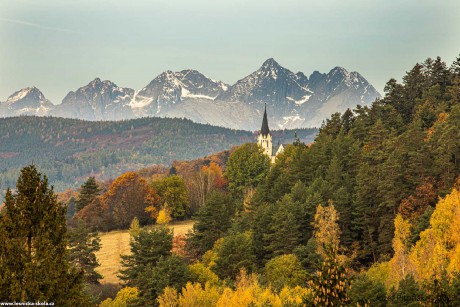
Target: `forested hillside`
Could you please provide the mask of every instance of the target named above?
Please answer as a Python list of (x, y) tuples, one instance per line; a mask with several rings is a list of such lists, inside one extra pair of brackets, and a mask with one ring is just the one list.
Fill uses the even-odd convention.
[[(460, 185), (460, 58), (450, 68), (438, 57), (417, 65), (404, 76), (402, 84), (390, 79), (385, 89), (386, 96), (371, 106), (333, 115), (322, 127), (314, 143), (308, 147), (298, 139), (271, 165), (255, 144), (246, 144), (233, 151), (228, 158), (224, 175), (225, 185), (212, 185), (196, 215), (197, 222), (182, 249), (171, 248), (172, 234), (159, 231), (143, 231), (130, 246), (134, 256), (125, 258), (121, 272), (127, 287), (119, 295), (130, 289), (138, 290), (131, 298), (138, 304), (169, 306), (203, 305), (208, 306), (260, 305), (281, 306), (315, 305), (320, 306), (458, 306), (460, 293), (460, 243), (458, 232), (460, 225), (460, 201), (458, 189)], [(150, 245), (152, 241), (165, 245), (162, 251), (144, 252), (141, 247)], [(157, 210), (164, 210), (170, 202), (164, 202)], [(144, 257), (151, 257), (151, 262), (143, 261)], [(211, 174), (206, 168), (199, 173)]]
[[(0, 184), (1, 190), (14, 186), (21, 167), (31, 163), (37, 165), (38, 169), (46, 174), (57, 190), (78, 186), (91, 174), (100, 180), (115, 178), (126, 171), (139, 169), (152, 164), (169, 164), (176, 160), (193, 159), (221, 151), (246, 142), (254, 142), (255, 135), (251, 132), (224, 128), (194, 123), (184, 119), (147, 118), (115, 122), (103, 121), (97, 122), (47, 117), (17, 117), (13, 118), (0, 119)], [(283, 143), (293, 140), (295, 131), (286, 131), (275, 132), (276, 139)], [(318, 130), (312, 129), (300, 129), (297, 133), (307, 141), (311, 141)]]
[[(153, 167), (123, 174), (110, 183), (102, 184), (90, 176), (77, 192), (69, 190), (60, 195), (60, 204), (33, 165), (22, 169), (15, 192), (7, 192), (4, 209), (0, 213), (0, 300), (15, 301), (20, 299), (86, 302), (103, 306), (434, 306), (460, 306), (460, 57), (449, 67), (439, 58), (418, 64), (405, 75), (401, 83), (391, 79), (385, 87), (385, 96), (371, 106), (333, 115), (321, 128), (315, 142), (308, 145), (296, 138), (272, 164), (259, 146), (253, 142), (195, 161), (177, 161), (170, 167)], [(116, 294), (101, 296), (97, 260), (94, 254), (100, 247), (97, 231), (129, 228), (131, 254), (120, 256), (119, 276), (122, 289)], [(175, 236), (168, 223), (191, 217), (196, 221), (187, 236)], [(66, 234), (63, 205), (67, 205), (68, 238)], [(67, 292), (54, 285), (61, 281), (73, 291)], [(60, 260), (59, 265), (52, 266), (53, 256)]]
[[(292, 225), (284, 214), (292, 214), (288, 208), (298, 202), (303, 205), (304, 214), (311, 219), (317, 204), (333, 203), (340, 214), (341, 241), (348, 252), (355, 252), (355, 265), (368, 265), (374, 262), (386, 259), (392, 255), (392, 241), (394, 233), (394, 217), (399, 213), (412, 222), (411, 242), (416, 242), (420, 232), (428, 225), (428, 220), (438, 198), (449, 192), (460, 172), (460, 62), (455, 62), (450, 69), (438, 58), (414, 66), (404, 77), (402, 84), (390, 79), (385, 88), (385, 97), (368, 108), (357, 108), (354, 113), (334, 114), (321, 129), (315, 142), (309, 149), (299, 145), (290, 147), (271, 170), (266, 179), (259, 187), (253, 199), (258, 208), (257, 216), (267, 218), (275, 225)], [(292, 251), (297, 244), (306, 244), (312, 230), (307, 224), (295, 231), (297, 239), (284, 251)], [(273, 231), (265, 219), (258, 231), (268, 235)], [(274, 251), (263, 249), (258, 251), (260, 260), (269, 258)], [(305, 224), (305, 217), (295, 214), (291, 217)], [(268, 244), (261, 235), (260, 247)]]

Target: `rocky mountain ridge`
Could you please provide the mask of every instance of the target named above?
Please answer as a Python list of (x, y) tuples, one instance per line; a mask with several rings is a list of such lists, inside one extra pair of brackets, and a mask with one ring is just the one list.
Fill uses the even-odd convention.
[(368, 105), (381, 96), (373, 86), (357, 72), (349, 72), (341, 67), (335, 67), (328, 74), (315, 71), (308, 77), (302, 72), (295, 73), (277, 63), (274, 59), (270, 58), (264, 62), (260, 68), (232, 85), (210, 79), (197, 71), (190, 69), (177, 72), (166, 71), (157, 76), (143, 88), (138, 90), (119, 86), (108, 80), (95, 79), (88, 84), (68, 93), (60, 105), (54, 105), (35, 87), (21, 90), (13, 94), (4, 102), (0, 102), (0, 118), (21, 115), (43, 115), (90, 120), (119, 120), (143, 117), (173, 117), (187, 118), (199, 123), (204, 123), (238, 129), (255, 130), (259, 128), (263, 108), (266, 103), (271, 127), (276, 129), (317, 127), (334, 112), (342, 112), (349, 108), (353, 109), (358, 105)]

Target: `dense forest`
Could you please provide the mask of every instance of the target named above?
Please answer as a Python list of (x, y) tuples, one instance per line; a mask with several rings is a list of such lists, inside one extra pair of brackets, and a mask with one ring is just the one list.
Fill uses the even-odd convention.
[[(19, 173), (19, 169), (27, 164), (34, 163), (40, 171), (47, 174), (49, 181), (58, 191), (71, 187), (77, 187), (89, 176), (95, 176), (100, 180), (115, 178), (124, 172), (138, 169), (154, 164), (170, 164), (175, 160), (193, 159), (214, 153), (247, 142), (252, 142), (255, 137), (252, 132), (235, 130), (208, 125), (198, 124), (186, 119), (146, 118), (114, 122), (107, 121), (91, 122), (79, 120), (48, 117), (24, 116), (20, 117), (0, 119), (0, 189), (5, 191), (7, 187), (13, 187)], [(284, 130), (275, 132), (276, 139), (283, 143), (292, 142), (295, 131)], [(296, 132), (303, 140), (312, 141), (317, 132), (317, 129), (300, 129)]]
[[(408, 71), (400, 84), (392, 78), (385, 87), (385, 96), (370, 106), (334, 115), (322, 126), (313, 144), (306, 144), (297, 138), (272, 164), (257, 144), (247, 143), (227, 152), (194, 161), (176, 162), (169, 168), (146, 169), (136, 172), (127, 172), (108, 184), (102, 184), (91, 177), (76, 191), (68, 191), (60, 195), (60, 205), (32, 165), (23, 169), (17, 183), (17, 192), (8, 191), (4, 208), (0, 215), (0, 300), (64, 300), (104, 306), (460, 306), (460, 56), (449, 68), (440, 58), (427, 60)], [(98, 248), (97, 231), (129, 228), (131, 254), (121, 256), (120, 277), (123, 289), (108, 299), (87, 287), (98, 283), (94, 253)], [(186, 236), (175, 236), (168, 225), (172, 220), (196, 218), (193, 230)], [(56, 288), (53, 276), (72, 291), (65, 293)], [(62, 264), (55, 268), (51, 266), (49, 249)], [(32, 277), (46, 267), (44, 278), (36, 280)], [(50, 239), (46, 227), (58, 231)], [(67, 226), (70, 234), (67, 238), (62, 234)], [(63, 220), (67, 205), (67, 225)]]

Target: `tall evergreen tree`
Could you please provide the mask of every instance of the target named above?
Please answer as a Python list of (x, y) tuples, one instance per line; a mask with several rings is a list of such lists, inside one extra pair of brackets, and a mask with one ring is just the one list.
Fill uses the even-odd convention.
[(193, 227), (192, 233), (188, 235), (187, 242), (188, 251), (193, 258), (198, 257), (202, 255), (213, 247), (215, 241), (224, 235), (231, 226), (231, 220), (235, 213), (233, 202), (231, 198), (227, 195), (217, 191), (212, 191), (204, 206), (200, 208), (197, 219), (197, 221)]
[(122, 267), (119, 277), (129, 286), (137, 286), (142, 282), (140, 276), (151, 266), (155, 266), (161, 258), (171, 255), (172, 243), (173, 235), (171, 229), (164, 227), (159, 228), (154, 228), (151, 230), (142, 229), (139, 234), (133, 237), (130, 243), (131, 249), (131, 254), (122, 256)]
[(5, 199), (5, 208), (2, 212), (0, 224), (0, 301), (13, 302), (39, 301), (53, 302), (58, 306), (76, 306), (85, 303), (85, 298), (82, 294), (82, 271), (78, 271), (70, 266), (68, 257), (65, 219), (66, 209), (58, 203), (52, 188), (48, 187), (48, 181), (46, 176), (42, 177), (35, 166), (31, 165), (23, 168), (17, 182), (17, 192), (7, 191)]
[(72, 228), (69, 228), (69, 242), (68, 246), (70, 255), (69, 260), (77, 267), (83, 269), (84, 273), (84, 278), (86, 282), (91, 283), (98, 284), (100, 280), (103, 276), (94, 270), (100, 265), (97, 260), (95, 253), (101, 249), (100, 238), (97, 232), (91, 232), (86, 226), (84, 222), (78, 219), (76, 227)]
[(137, 285), (139, 289), (139, 296), (135, 303), (140, 306), (157, 306), (157, 298), (164, 290), (167, 287), (173, 288), (179, 291), (184, 287), (190, 278), (190, 274), (185, 260), (175, 254), (167, 257), (161, 257), (155, 266), (149, 266), (140, 276), (140, 281)]
[(95, 179), (95, 177), (89, 177), (86, 182), (82, 185), (80, 191), (79, 196), (76, 203), (76, 210), (77, 212), (84, 208), (87, 205), (100, 193), (100, 190)]

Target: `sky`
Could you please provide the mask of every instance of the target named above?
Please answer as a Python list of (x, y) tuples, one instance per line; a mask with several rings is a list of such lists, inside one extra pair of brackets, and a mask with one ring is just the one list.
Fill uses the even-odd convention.
[(315, 70), (326, 72), (336, 66), (359, 72), (382, 93), (385, 83), (391, 78), (399, 79), (418, 62), (423, 62), (426, 58), (440, 56), (449, 64), (460, 54), (460, 0), (276, 0), (88, 0), (0, 0), (0, 102), (16, 91), (27, 86), (37, 86), (54, 104), (59, 104), (67, 93), (87, 84), (96, 77), (113, 81), (119, 86), (141, 89), (164, 70), (196, 69), (211, 78), (231, 84), (258, 69), (265, 60), (272, 57), (283, 66), (295, 72), (302, 71), (308, 76)]

